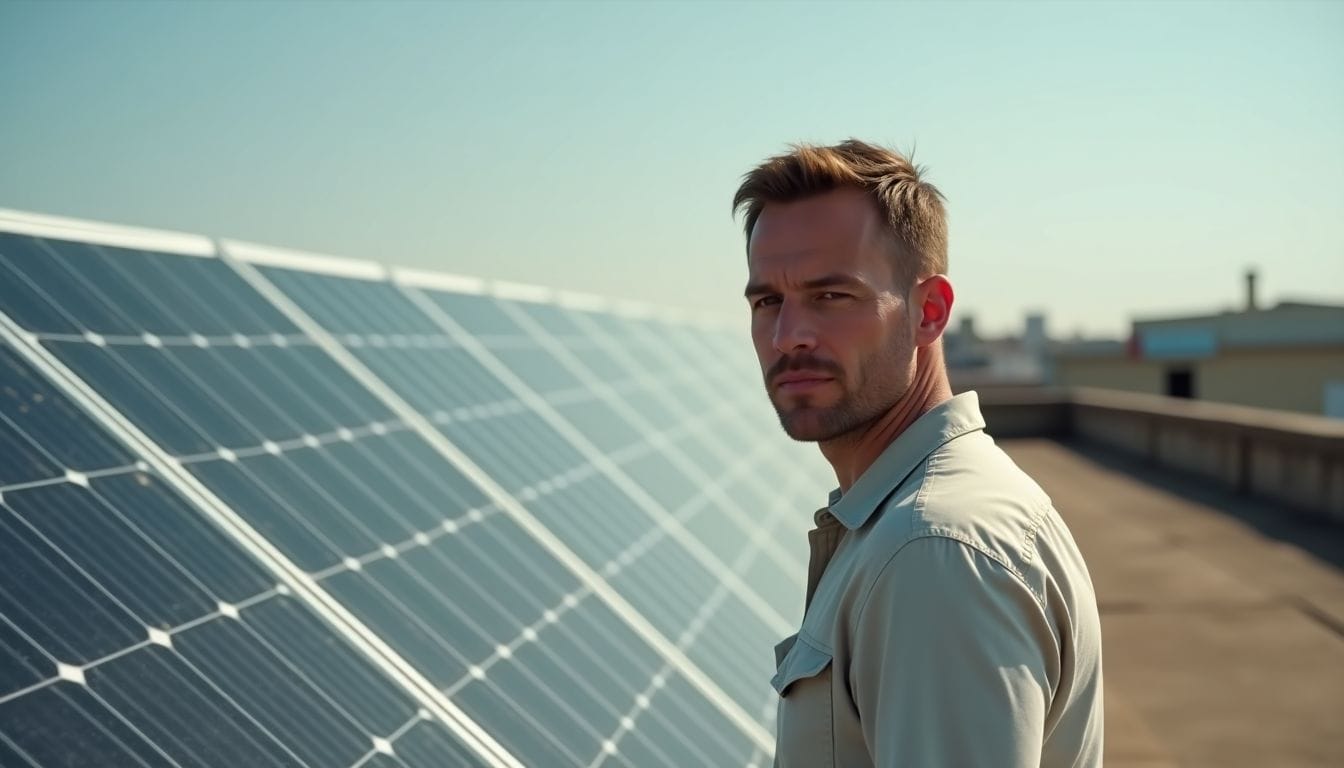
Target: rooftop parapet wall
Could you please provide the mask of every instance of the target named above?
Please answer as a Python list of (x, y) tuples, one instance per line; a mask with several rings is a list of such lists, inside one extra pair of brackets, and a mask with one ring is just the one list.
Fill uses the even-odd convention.
[(998, 437), (1031, 436), (1074, 437), (1143, 457), (1158, 465), (1211, 479), (1231, 489), (1344, 524), (1344, 421), (1294, 413), (1091, 388), (989, 388), (980, 393), (990, 432)]

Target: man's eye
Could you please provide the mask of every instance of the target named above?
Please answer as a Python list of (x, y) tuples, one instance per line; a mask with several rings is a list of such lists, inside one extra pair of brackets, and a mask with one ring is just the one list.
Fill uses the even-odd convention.
[(752, 308), (756, 309), (773, 306), (779, 303), (779, 296), (766, 296), (757, 299), (752, 302)]
[(820, 293), (819, 298), (826, 300), (832, 300), (848, 298), (849, 295), (844, 293), (832, 291)]

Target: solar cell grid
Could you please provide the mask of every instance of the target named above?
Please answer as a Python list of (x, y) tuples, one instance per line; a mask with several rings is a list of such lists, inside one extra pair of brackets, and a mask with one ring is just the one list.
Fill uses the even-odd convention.
[[(741, 547), (741, 542), (750, 539), (759, 523), (743, 519), (736, 508), (719, 497), (713, 502), (714, 514), (700, 514), (691, 519), (678, 517), (726, 562), (730, 561)], [(762, 581), (749, 580), (754, 588), (777, 597), (778, 605), (788, 610), (798, 603), (802, 589), (793, 582), (802, 565), (789, 562), (789, 555), (773, 545), (769, 538), (763, 536), (759, 541), (773, 557), (773, 565), (762, 561), (753, 571)], [(736, 681), (741, 699), (749, 701), (756, 687), (754, 673), (766, 668), (768, 662), (748, 659), (733, 659), (727, 664), (719, 653), (704, 654), (703, 661), (693, 652), (692, 657), (710, 669), (725, 688), (733, 687), (729, 681)], [(646, 475), (630, 472), (646, 488), (657, 489), (659, 481), (672, 477), (671, 485), (695, 487), (719, 485), (678, 453), (660, 455), (663, 460)], [(735, 472), (731, 485), (750, 485), (761, 465), (741, 462), (740, 458), (728, 464)], [(646, 429), (650, 428), (640, 414), (618, 400), (614, 404), (624, 417)], [(502, 303), (506, 312), (527, 327), (529, 319), (522, 315), (528, 305)], [(714, 649), (716, 644), (728, 647), (744, 647), (740, 637), (714, 638), (705, 643), (706, 649)], [(529, 332), (539, 338), (546, 334), (545, 328), (554, 327), (555, 313), (550, 313), (548, 324), (530, 323)], [(746, 608), (731, 598), (727, 615), (740, 615)], [(679, 476), (670, 470), (666, 458), (672, 458), (675, 465), (686, 467), (686, 473)], [(601, 383), (589, 374), (584, 382), (591, 388), (600, 389)], [(543, 341), (552, 347), (563, 346), (561, 339), (551, 337)], [(591, 333), (582, 338), (591, 339), (596, 335)], [(576, 358), (573, 363), (582, 375)]]
[[(307, 571), (321, 566), (329, 578), (333, 564), (356, 573), (355, 580), (370, 581), (379, 599), (394, 603), (401, 615), (450, 617), (446, 621), (427, 622), (437, 640), (439, 655), (432, 659), (438, 670), (445, 665), (444, 651), (462, 652), (472, 639), (494, 646), (490, 630), (462, 617), (480, 618), (481, 609), (465, 610), (460, 595), (445, 595), (443, 586), (427, 580), (407, 559), (387, 555), (398, 536), (415, 538), (409, 527), (397, 528), (402, 516), (368, 493), (362, 494), (367, 504), (353, 507), (361, 489), (348, 480), (369, 474), (381, 451), (370, 451), (370, 462), (360, 466), (333, 466), (333, 458), (305, 443), (289, 447), (265, 434), (279, 417), (256, 410), (249, 414), (239, 411), (239, 392), (219, 389), (211, 377), (167, 375), (157, 368), (149, 377), (159, 384), (153, 393), (166, 400), (165, 390), (194, 392), (212, 412), (233, 417), (229, 424), (249, 431), (234, 443), (248, 441), (252, 444), (175, 458), (282, 545), (294, 544), (301, 532), (307, 534), (307, 550), (292, 546), (288, 553)], [(490, 690), (496, 695), (511, 699), (522, 712), (555, 694), (526, 673), (512, 695), (491, 681)], [(331, 581), (333, 594), (358, 610), (357, 590), (345, 579)], [(540, 724), (547, 733), (568, 732), (573, 724), (562, 720)], [(377, 422), (368, 430), (376, 435), (389, 429)], [(356, 569), (350, 563), (369, 560), (371, 551), (375, 562)], [(453, 495), (437, 492), (436, 499), (453, 500)], [(520, 596), (506, 593), (505, 598), (512, 605)], [(208, 427), (203, 430), (208, 438), (220, 437)], [(480, 587), (473, 585), (461, 594), (472, 594)], [(298, 524), (282, 534), (285, 523)], [(145, 366), (127, 367), (141, 373)], [(627, 633), (626, 642), (638, 642)], [(528, 542), (540, 558), (539, 548)], [(456, 609), (444, 615), (444, 607)]]
[[(687, 526), (712, 548), (719, 550), (757, 534), (760, 511), (768, 509), (778, 484), (801, 474), (812, 488), (826, 488), (825, 476), (807, 471), (817, 463), (814, 455), (799, 455), (789, 462), (773, 450), (749, 471), (738, 472), (731, 482), (725, 484), (714, 515), (703, 515), (704, 526)], [(747, 581), (785, 616), (800, 617), (803, 588), (797, 576), (804, 571), (807, 555), (805, 531), (809, 520), (801, 514), (792, 518), (799, 524), (766, 541), (766, 557), (758, 558), (749, 569)], [(743, 445), (737, 453), (729, 452), (721, 442), (722, 428), (709, 435), (703, 431), (687, 440), (682, 453), (709, 474), (740, 464), (740, 456), (760, 450), (760, 445), (776, 445), (777, 441), (760, 439)], [(646, 389), (648, 397), (644, 402), (628, 397), (627, 408), (637, 420), (662, 411), (670, 414), (673, 421), (693, 418), (671, 392)], [(597, 324), (580, 315), (572, 321), (588, 325), (585, 338), (598, 341), (604, 354), (616, 359), (625, 357), (616, 340), (608, 337)], [(642, 372), (654, 376), (674, 365), (683, 366), (690, 360), (698, 370), (712, 370), (714, 365), (701, 359), (701, 349), (692, 346), (671, 361), (662, 355), (662, 368)], [(630, 473), (648, 488), (658, 489), (660, 479), (670, 474), (653, 464), (643, 476), (636, 467)], [(539, 327), (552, 328), (561, 318), (537, 305), (518, 305), (530, 314), (547, 321)], [(734, 412), (751, 412), (758, 397), (734, 407)], [(666, 345), (678, 329), (669, 327), (659, 343)], [(624, 370), (640, 370), (627, 356)], [(738, 384), (722, 391), (742, 391), (744, 386)], [(745, 424), (740, 430), (751, 434), (752, 428)], [(670, 490), (675, 494), (676, 482)]]
[[(763, 674), (768, 664), (766, 660), (740, 653), (740, 649), (751, 647), (751, 642), (742, 643), (743, 637), (752, 638), (751, 630), (738, 620), (731, 637), (707, 638), (705, 642), (690, 650), (689, 655), (714, 675), (717, 681), (745, 702), (755, 705), (758, 687), (754, 680), (753, 670)], [(707, 522), (703, 537), (726, 561), (748, 536), (730, 534), (725, 536), (723, 508), (719, 507), (714, 514), (697, 516), (694, 520)], [(725, 615), (736, 616), (748, 615), (750, 611), (739, 601), (729, 600), (730, 610), (723, 611)], [(656, 599), (661, 592), (666, 603), (666, 591), (654, 584), (650, 590), (650, 599)], [(525, 305), (501, 302), (506, 314), (515, 315), (514, 308)], [(668, 455), (660, 454), (664, 475), (669, 474), (667, 461)], [(649, 608), (644, 611), (654, 617), (659, 613), (657, 608)], [(594, 388), (599, 385), (589, 376), (585, 383)], [(712, 484), (702, 475), (696, 479), (702, 484)], [(683, 594), (697, 595), (696, 589), (684, 589)], [(700, 487), (688, 478), (683, 482), (692, 487)], [(764, 643), (769, 633), (763, 633), (758, 642)], [(686, 618), (680, 615), (674, 619), (680, 623)], [(626, 410), (623, 415), (628, 418), (632, 415)]]
[[(70, 590), (67, 601), (97, 619), (66, 659), (94, 658), (55, 667), (22, 697), (46, 713), (113, 712), (102, 720), (86, 715), (85, 753), (116, 749), (140, 764), (189, 764), (432, 765), (476, 761), (498, 741), (493, 759), (533, 764), (752, 765), (769, 760), (769, 650), (798, 614), (797, 545), (779, 545), (798, 526), (789, 504), (813, 481), (772, 444), (753, 439), (760, 405), (715, 359), (726, 347), (712, 332), (534, 301), (546, 291), (512, 288), (516, 300), (472, 293), (479, 284), (435, 278), (418, 286), (388, 282), (380, 268), (360, 264), (326, 265), (292, 254), (240, 246), (231, 264), (185, 238), (161, 254), (132, 233), (56, 238), (24, 226), (0, 234), (0, 323), (19, 343), (6, 386), (33, 355), (80, 392), (96, 392), (111, 421), (135, 434), (71, 444), (66, 432), (34, 418), (26, 435), (45, 435), (61, 461), (32, 448), (35, 439), (0, 429), (0, 447), (25, 457), (18, 469), (0, 468), (0, 488), (24, 493), (25, 526), (0, 526), (0, 546), (21, 553), (58, 538), (84, 582), (29, 556), (30, 568)], [(19, 716), (0, 693), (0, 762), (48, 764), (61, 748), (32, 736), (48, 726)], [(32, 607), (21, 597), (0, 608), (0, 649), (8, 654), (0, 680), (41, 677), (44, 650), (9, 619)], [(146, 554), (126, 538), (144, 510), (176, 510)], [(221, 743), (178, 734), (205, 711), (220, 719)], [(189, 565), (193, 580), (156, 578), (160, 552)], [(162, 680), (205, 680), (175, 705)], [(366, 687), (402, 704), (376, 707), (355, 696)], [(338, 739), (320, 735), (340, 721), (357, 724)]]
[[(620, 323), (599, 315), (585, 315), (582, 319), (588, 324), (593, 337), (610, 339), (617, 353), (628, 358), (631, 366), (640, 370), (661, 370), (694, 360), (712, 391), (761, 391), (760, 372), (748, 361), (753, 354), (740, 342), (729, 342), (726, 335), (643, 319)], [(779, 478), (805, 473), (811, 488), (826, 489), (835, 483), (828, 469), (813, 451), (785, 443), (792, 449), (775, 453), (771, 473), (764, 478), (769, 485)], [(692, 456), (712, 455), (716, 451), (726, 451), (730, 456), (747, 449), (763, 437), (777, 442), (777, 431), (762, 433), (758, 427), (726, 431), (716, 436), (717, 440)], [(741, 407), (743, 418), (749, 424), (777, 424), (777, 418), (765, 398), (757, 395), (746, 398)], [(678, 390), (660, 393), (663, 397), (678, 401), (681, 409), (694, 408), (695, 392)], [(799, 536), (788, 539), (806, 541), (802, 534), (810, 520), (797, 515)], [(750, 501), (744, 499), (738, 508), (751, 509)], [(807, 556), (805, 545), (801, 550), (804, 562)]]
[[(470, 404), (470, 392), (496, 393), (500, 385), (485, 378), (483, 374), (473, 375), (478, 369), (464, 352), (456, 351), (426, 355), (384, 350), (360, 350), (361, 359), (391, 382), (417, 409), (430, 414), (440, 425), (453, 421), (451, 414), (488, 407), (507, 407), (522, 420), (532, 416), (517, 402)], [(560, 390), (540, 390), (541, 395), (563, 413), (587, 427), (584, 432), (599, 439), (605, 436), (614, 439), (601, 447), (612, 453), (630, 444), (638, 432), (596, 398), (588, 381), (583, 386)], [(564, 375), (566, 385), (578, 379), (556, 364), (540, 365), (546, 358), (535, 350), (515, 344), (519, 351), (525, 351), (537, 362), (538, 374), (536, 378), (550, 386)], [(495, 455), (486, 468), (506, 477), (511, 472), (522, 472), (519, 480), (526, 479), (527, 471), (513, 455)], [(457, 431), (450, 427), (447, 431), (461, 443), (484, 446), (477, 449), (481, 455), (490, 456), (488, 435), (472, 434), (466, 426)], [(560, 442), (529, 453), (550, 458), (568, 455), (572, 464), (574, 451)], [(552, 432), (532, 422), (523, 428), (541, 439), (553, 439)], [(529, 341), (515, 326), (510, 334), (497, 333), (489, 338)], [(305, 283), (306, 277), (289, 273), (277, 282), (288, 285)], [(498, 314), (489, 325), (495, 330), (503, 332), (506, 318)], [(510, 426), (492, 422), (487, 427), (493, 435), (508, 430)], [(477, 301), (470, 316), (482, 316), (481, 305)], [(425, 387), (423, 382), (439, 382), (448, 385), (435, 388)], [(638, 379), (628, 377), (624, 383), (632, 387), (638, 384)], [(595, 418), (585, 420), (581, 413), (596, 413)], [(363, 297), (360, 306), (372, 303), (368, 297)], [(485, 379), (473, 387), (472, 380)], [(353, 289), (342, 285), (344, 292)]]
[[(608, 566), (641, 532), (667, 524), (651, 514), (600, 473), (592, 471), (564, 492), (526, 500), (535, 513), (595, 568)], [(439, 424), (441, 430), (457, 444), (465, 446), (476, 461), (517, 495), (516, 485), (534, 480), (534, 472), (554, 471), (555, 467), (530, 468), (530, 463), (567, 460), (571, 471), (582, 471), (595, 464), (591, 453), (584, 455), (554, 428), (554, 420), (544, 420), (528, 410), (510, 418), (494, 420), (485, 427)], [(706, 572), (699, 561), (677, 546), (682, 540), (657, 542), (651, 549), (649, 562), (620, 579), (609, 578), (665, 635), (675, 635), (689, 620), (721, 571)], [(436, 390), (437, 401), (418, 404), (421, 411), (462, 407), (457, 398), (470, 391), (496, 392), (502, 382), (488, 383), (492, 371), (457, 352), (444, 354), (382, 350), (375, 356), (361, 346), (351, 351), (396, 390), (402, 381), (451, 383)], [(301, 301), (311, 301), (315, 314), (322, 317), (334, 303), (314, 300), (325, 288), (342, 295), (351, 308), (338, 321), (347, 329), (373, 327), (376, 321), (359, 322), (363, 307), (384, 306), (389, 300), (382, 283), (312, 276), (283, 269), (265, 268), (261, 271), (281, 285), (289, 285)], [(472, 308), (462, 314), (484, 324), (475, 329), (493, 331), (486, 339), (511, 339), (510, 350), (528, 353), (539, 381), (579, 381), (572, 373), (560, 377), (561, 368), (542, 351), (517, 342), (531, 339), (500, 309), (487, 310), (489, 298), (445, 296), (438, 299), (451, 305), (460, 297)], [(692, 655), (722, 667), (730, 678), (743, 676), (743, 668), (768, 675), (768, 662), (747, 650), (748, 645), (735, 638), (708, 648), (696, 647)], [(744, 608), (737, 634), (757, 637), (764, 646), (779, 632), (749, 618), (757, 606), (739, 600), (733, 607)], [(455, 320), (428, 310), (445, 331), (452, 334)], [(475, 387), (455, 384), (465, 375), (482, 382)], [(669, 598), (665, 585), (675, 580), (682, 588)], [(401, 366), (387, 366), (390, 357), (400, 357)], [(522, 399), (536, 393), (512, 388)], [(622, 448), (607, 452), (619, 457)], [(700, 541), (700, 553), (709, 552)]]
[[(411, 700), (338, 639), (267, 573), (200, 517), (139, 459), (90, 420), (5, 343), (0, 343), (0, 442), (16, 449), (7, 465), (22, 470), (0, 481), (0, 556), (7, 574), (0, 591), (0, 751), (7, 765), (355, 765), (381, 740), (393, 765), (408, 765), (396, 756), (397, 742), (412, 729), (422, 729), (420, 752), (435, 764), (472, 765), (478, 762), (440, 726), (428, 722)], [(81, 435), (83, 445), (72, 450), (70, 435)]]
[[(684, 565), (673, 560), (671, 568), (667, 568), (668, 559), (664, 557), (654, 563), (662, 565), (664, 569), (662, 576), (664, 583), (674, 579), (677, 583), (685, 583), (689, 588), (685, 591), (694, 595), (693, 580), (687, 578), (683, 575), (689, 571), (693, 576), (696, 571), (695, 563), (688, 562)], [(524, 433), (524, 439), (516, 439), (506, 440), (502, 446), (502, 450), (495, 451), (495, 457), (504, 456), (510, 456), (519, 451), (530, 452), (537, 436), (532, 435), (532, 442), (528, 442)], [(490, 361), (484, 361), (483, 367), (489, 368), (490, 373), (504, 381), (511, 391), (519, 395), (520, 399), (528, 400), (533, 412), (537, 410), (537, 395), (533, 392), (510, 385), (501, 377), (499, 369), (488, 366)], [(348, 345), (348, 335), (336, 337), (336, 341), (341, 342), (345, 348), (345, 352), (355, 357), (361, 369), (368, 370), (372, 362), (366, 357), (362, 358), (358, 357), (365, 354), (366, 347)], [(654, 604), (652, 600), (647, 604), (639, 606), (651, 614), (650, 618), (659, 618), (666, 615), (669, 607), (665, 598), (661, 604)], [(483, 450), (478, 443), (466, 443), (461, 440), (453, 441), (460, 445), (468, 445), (472, 458), (480, 461), (482, 457), (491, 458), (491, 450)], [(591, 560), (593, 554), (590, 541), (583, 539), (576, 539), (572, 538), (565, 542), (575, 549), (582, 549), (588, 552)], [(481, 440), (487, 442), (493, 437), (498, 442), (498, 434), (507, 431), (507, 427), (497, 423), (492, 425), (493, 429), (487, 434), (481, 435)], [(348, 294), (353, 293), (358, 293), (360, 283), (368, 281), (349, 280), (340, 289)], [(584, 503), (582, 507), (590, 520), (602, 511), (602, 507)], [(636, 574), (632, 571), (631, 581), (651, 578), (649, 573), (652, 569), (650, 565), (646, 565), (641, 573)], [(597, 486), (599, 494), (595, 497), (599, 504), (604, 498), (611, 499), (610, 489), (604, 490), (600, 482)], [(468, 348), (477, 343), (473, 338), (461, 338), (460, 334), (454, 334), (457, 341), (461, 342), (463, 346)], [(307, 281), (307, 273), (295, 273), (280, 280)], [(435, 317), (436, 322), (447, 330), (453, 328), (451, 319), (446, 321), (440, 317)], [(371, 373), (384, 381), (390, 377), (388, 372), (380, 369)], [(356, 300), (352, 312), (358, 315), (358, 307), (367, 306), (369, 302)], [(745, 645), (739, 642), (736, 647), (724, 649), (730, 655), (741, 652), (740, 646)], [(458, 394), (466, 388), (449, 386), (443, 389)], [(445, 377), (453, 375), (451, 369), (445, 367), (444, 376), (434, 378), (439, 381), (443, 381)], [(577, 447), (582, 444), (582, 440), (573, 440), (571, 435), (565, 435), (566, 439)], [(686, 555), (674, 547), (671, 551), (673, 558)], [(265, 285), (261, 287), (265, 291), (274, 290), (273, 285), (267, 280)], [(740, 579), (733, 574), (728, 574), (730, 580), (737, 583), (740, 589)], [(258, 271), (263, 274), (275, 271), (263, 265)], [(302, 313), (304, 308), (296, 304), (292, 312)], [(509, 469), (501, 466), (498, 471), (507, 476)], [(645, 592), (651, 596), (659, 591), (656, 587)], [(346, 327), (350, 327), (350, 317), (344, 317), (341, 322), (346, 323)], [(556, 426), (554, 418), (547, 418), (547, 423), (553, 427)], [(673, 627), (664, 625), (663, 631), (671, 634)], [(586, 484), (591, 488), (593, 482), (603, 480), (599, 476)], [(675, 622), (677, 628), (684, 625), (684, 618)], [(586, 489), (582, 486), (575, 486), (574, 491), (585, 491)], [(481, 356), (478, 351), (473, 351), (473, 356), (480, 360)], [(388, 395), (400, 399), (399, 394), (394, 391)], [(586, 457), (591, 462), (598, 464), (589, 453)], [(292, 301), (294, 297), (284, 296), (283, 301)], [(609, 469), (603, 467), (604, 474), (610, 475)], [(579, 471), (586, 475), (583, 467), (578, 467)], [(493, 385), (487, 389), (496, 389), (498, 385)], [(313, 289), (309, 286), (306, 290), (311, 293)], [(425, 415), (417, 412), (417, 418)], [(725, 575), (721, 572), (714, 575), (719, 576)], [(259, 273), (258, 280), (264, 279)], [(506, 377), (513, 374), (505, 372)], [(493, 469), (492, 466), (487, 465), (487, 469)], [(441, 348), (446, 345), (434, 345)], [(533, 414), (529, 413), (527, 417), (531, 418)], [(554, 499), (547, 499), (543, 501), (554, 501)], [(322, 310), (315, 310), (319, 315)], [(665, 586), (660, 590), (666, 592)], [(327, 281), (319, 279), (319, 283)], [(615, 541), (620, 542), (619, 536)], [(596, 565), (595, 561), (589, 565)], [(770, 636), (768, 630), (765, 635)], [(563, 449), (562, 445), (557, 451)], [(417, 354), (416, 359), (421, 359)], [(498, 366), (498, 361), (493, 362)], [(435, 313), (430, 312), (431, 317)], [(424, 377), (414, 377), (419, 379)], [(757, 663), (753, 658), (753, 663)]]
[[(632, 398), (643, 392), (662, 395), (671, 390), (694, 390), (697, 376), (683, 367), (679, 369), (662, 368), (651, 372), (626, 369), (625, 376), (633, 376), (637, 385), (624, 395)], [(731, 418), (739, 403), (720, 397), (709, 407), (687, 409), (669, 419), (669, 423), (678, 424), (715, 419), (704, 428), (691, 432), (686, 436), (703, 439), (713, 430), (731, 431), (735, 428)], [(580, 338), (591, 344), (591, 336), (568, 337), (564, 340), (553, 337), (542, 338), (546, 333), (538, 323), (532, 323), (526, 329), (516, 324), (510, 338), (532, 339), (534, 360), (546, 360), (548, 355), (565, 356), (575, 344), (566, 344), (567, 339)], [(607, 421), (621, 424), (637, 433), (656, 433), (651, 422), (621, 399), (613, 397), (600, 397), (600, 406)], [(666, 460), (664, 474), (686, 472), (684, 485), (694, 487), (707, 481), (713, 474), (696, 471), (693, 464), (680, 449), (659, 451), (660, 457)], [(584, 368), (582, 360), (572, 357), (566, 361), (552, 359), (550, 367), (564, 371), (581, 381), (584, 387), (601, 395), (604, 389), (600, 380)], [(491, 322), (492, 328), (501, 329), (506, 315), (516, 323), (528, 323), (525, 303), (499, 302), (499, 315)], [(435, 294), (434, 299), (449, 315), (459, 301), (459, 297)], [(540, 375), (524, 383), (545, 396), (547, 390), (547, 375)], [(560, 408), (561, 414), (580, 424), (584, 419), (572, 409)], [(467, 297), (478, 305), (487, 299)], [(649, 410), (655, 413), (661, 409), (653, 405)], [(549, 350), (539, 348), (550, 341)], [(614, 446), (599, 446), (613, 451)], [(721, 454), (721, 459), (728, 458), (730, 454)], [(488, 339), (482, 342), (488, 347)]]
[[(670, 360), (663, 356), (659, 367), (640, 367), (629, 358), (621, 362), (623, 353), (612, 339), (607, 338), (598, 324), (576, 313), (571, 313), (576, 328), (582, 328), (582, 337), (601, 348), (583, 360), (606, 357), (640, 379), (679, 379), (681, 386), (671, 388), (647, 386), (637, 390), (644, 398), (627, 397), (613, 400), (613, 405), (624, 418), (647, 429), (661, 413), (673, 424), (696, 418), (694, 399), (689, 406), (676, 399), (676, 395), (704, 398), (700, 402), (725, 404), (724, 392), (736, 393), (736, 399), (729, 401), (727, 410), (735, 417), (754, 404), (757, 398), (744, 398), (740, 383), (715, 390), (703, 371), (712, 370), (717, 363), (692, 350), (678, 359)], [(721, 439), (726, 434), (751, 433), (750, 426), (738, 419), (715, 424), (716, 429), (697, 431), (691, 444), (671, 455), (677, 467), (687, 474), (687, 485), (706, 482), (727, 463), (759, 450), (764, 441), (747, 442), (735, 449), (726, 448)], [(702, 538), (708, 543), (725, 539), (738, 540), (751, 535), (755, 522), (746, 516), (762, 499), (770, 496), (781, 478), (790, 476), (799, 469), (795, 468), (777, 477), (746, 472), (729, 486), (757, 497), (739, 499), (738, 503), (728, 504), (721, 498), (720, 520), (729, 527), (719, 531), (706, 531)], [(534, 334), (565, 355), (573, 355), (573, 365), (583, 364), (565, 336), (550, 336), (547, 330), (557, 320), (556, 313), (518, 304), (515, 310), (521, 323), (527, 323)], [(791, 572), (796, 572), (803, 564), (775, 547), (769, 545), (765, 553)], [(584, 383), (600, 391), (601, 381), (590, 375)], [(655, 485), (660, 479), (652, 472), (639, 479)], [(777, 452), (772, 450), (766, 466), (773, 462)], [(666, 338), (670, 338), (675, 329), (668, 327)], [(542, 316), (550, 322), (539, 322)]]

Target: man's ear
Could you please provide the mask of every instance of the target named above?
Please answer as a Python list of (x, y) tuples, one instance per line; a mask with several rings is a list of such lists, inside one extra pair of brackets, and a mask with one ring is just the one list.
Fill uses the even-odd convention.
[(918, 307), (917, 324), (915, 336), (917, 346), (923, 347), (931, 344), (941, 336), (949, 321), (955, 297), (952, 285), (945, 275), (933, 275), (918, 282), (912, 292), (912, 304)]

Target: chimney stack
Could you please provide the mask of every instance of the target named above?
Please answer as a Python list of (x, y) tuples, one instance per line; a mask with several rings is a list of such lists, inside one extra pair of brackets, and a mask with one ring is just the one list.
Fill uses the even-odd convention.
[(1258, 305), (1256, 292), (1257, 272), (1252, 268), (1245, 272), (1246, 299), (1245, 306), (1245, 311), (1254, 311), (1258, 309)]

